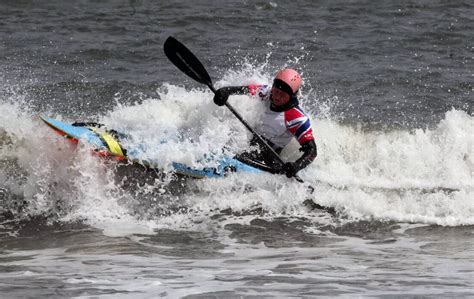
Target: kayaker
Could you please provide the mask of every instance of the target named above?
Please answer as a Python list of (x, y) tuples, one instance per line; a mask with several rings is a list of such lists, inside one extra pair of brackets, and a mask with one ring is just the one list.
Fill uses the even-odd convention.
[(263, 124), (256, 130), (274, 150), (279, 154), (292, 138), (295, 137), (301, 146), (300, 151), (304, 153), (294, 162), (287, 162), (283, 166), (275, 159), (273, 154), (265, 147), (261, 145), (257, 137), (253, 137), (249, 144), (253, 146), (258, 145), (260, 150), (255, 150), (239, 154), (236, 158), (244, 162), (251, 162), (256, 160), (263, 163), (268, 167), (267, 171), (284, 174), (288, 177), (293, 177), (297, 172), (306, 167), (317, 157), (317, 149), (312, 130), (310, 120), (305, 113), (299, 106), (298, 95), (298, 91), (301, 85), (302, 81), (300, 74), (295, 70), (287, 68), (281, 70), (277, 73), (272, 86), (264, 85), (233, 86), (223, 87), (217, 90), (214, 97), (214, 102), (219, 106), (225, 105), (230, 95), (241, 94), (250, 94), (259, 98), (265, 102), (266, 109), (263, 116)]

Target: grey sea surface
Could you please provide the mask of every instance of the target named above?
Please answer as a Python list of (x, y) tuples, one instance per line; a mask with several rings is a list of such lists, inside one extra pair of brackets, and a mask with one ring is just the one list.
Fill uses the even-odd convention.
[[(474, 102), (473, 98), (474, 58), (474, 4), (470, 1), (188, 1), (105, 0), (53, 1), (0, 0), (0, 297), (5, 298), (334, 298), (374, 297), (401, 298), (474, 298)], [(318, 150), (317, 160), (301, 173), (304, 185), (277, 175), (234, 174), (222, 179), (178, 179), (166, 168), (172, 160), (198, 164), (205, 153), (219, 154), (221, 148), (245, 149), (249, 135), (231, 113), (213, 104), (211, 92), (176, 69), (162, 52), (165, 38), (173, 35), (198, 56), (217, 86), (271, 83), (275, 72), (284, 67), (292, 67), (302, 72), (301, 104), (311, 117)], [(95, 121), (132, 136), (127, 142), (147, 149), (144, 159), (156, 159), (165, 169), (161, 172), (95, 157), (86, 145), (76, 145), (56, 134), (38, 119), (43, 114), (68, 122)], [(260, 104), (242, 96), (229, 99), (252, 126), (259, 127)], [(304, 204), (306, 198), (338, 211), (333, 215)], [(297, 159), (299, 145), (293, 144), (282, 154), (285, 160)]]

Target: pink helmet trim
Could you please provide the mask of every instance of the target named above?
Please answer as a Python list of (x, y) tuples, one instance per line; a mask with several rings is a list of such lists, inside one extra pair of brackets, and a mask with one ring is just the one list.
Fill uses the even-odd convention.
[(297, 93), (302, 83), (302, 79), (299, 73), (293, 69), (288, 68), (286, 69), (281, 70), (275, 75), (275, 80), (279, 80), (284, 82), (285, 83), (290, 87), (293, 92), (293, 94)]

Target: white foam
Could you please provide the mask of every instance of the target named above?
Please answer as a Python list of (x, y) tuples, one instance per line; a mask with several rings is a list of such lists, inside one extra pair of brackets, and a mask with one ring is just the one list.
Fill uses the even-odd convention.
[[(474, 158), (473, 149), (474, 118), (461, 111), (453, 110), (446, 113), (445, 118), (433, 129), (381, 131), (367, 131), (357, 127), (347, 126), (324, 116), (311, 115), (318, 146), (318, 159), (300, 174), (304, 180), (317, 188), (311, 198), (319, 203), (344, 209), (352, 218), (370, 218), (449, 225), (474, 224), (473, 181)], [(203, 180), (190, 183), (191, 188), (200, 191), (183, 195), (178, 199), (187, 206), (190, 212), (164, 216), (137, 215), (131, 208), (138, 205), (135, 193), (122, 189), (114, 179), (113, 168), (90, 155), (88, 147), (74, 148), (41, 123), (32, 113), (12, 104), (2, 103), (0, 107), (5, 118), (0, 119), (0, 125), (9, 135), (16, 136), (15, 149), (1, 150), (2, 158), (15, 158), (27, 174), (25, 183), (18, 184), (1, 175), (2, 185), (24, 196), (31, 205), (30, 213), (41, 213), (54, 208), (54, 202), (61, 198), (69, 212), (60, 219), (71, 221), (80, 219), (105, 230), (107, 234), (115, 236), (136, 233), (149, 233), (158, 228), (189, 228), (219, 210), (230, 208), (236, 212), (262, 207), (270, 217), (311, 215), (300, 204), (307, 196), (306, 187), (282, 176), (242, 174), (231, 176), (224, 180)], [(212, 93), (206, 88), (189, 90), (181, 86), (165, 84), (158, 91), (159, 98), (149, 98), (140, 103), (129, 105), (119, 105), (100, 120), (109, 127), (128, 133), (133, 137), (123, 145), (130, 147), (141, 145), (146, 149), (141, 158), (151, 160), (169, 170), (172, 160), (198, 167), (203, 165), (203, 156), (211, 152), (216, 156), (235, 153), (246, 148), (249, 136), (245, 129), (225, 107), (216, 107), (212, 101)], [(252, 126), (258, 125), (259, 114), (263, 109), (259, 102), (246, 96), (232, 96), (230, 102)], [(271, 74), (245, 69), (241, 72), (228, 73), (216, 86), (235, 85), (241, 82), (249, 83), (268, 82)], [(294, 142), (283, 153), (284, 160), (298, 158), (298, 145)], [(144, 186), (155, 192), (163, 186)]]

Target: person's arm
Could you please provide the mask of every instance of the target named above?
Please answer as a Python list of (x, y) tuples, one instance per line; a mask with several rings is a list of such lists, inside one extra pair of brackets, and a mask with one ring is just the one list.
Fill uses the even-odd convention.
[(219, 106), (224, 106), (227, 101), (229, 96), (237, 94), (240, 95), (246, 94), (250, 92), (248, 86), (229, 86), (227, 87), (223, 87), (218, 89), (215, 94), (213, 99), (215, 104)]
[(317, 147), (314, 138), (302, 144), (300, 151), (303, 152), (302, 156), (294, 162), (290, 162), (286, 163), (283, 167), (283, 171), (288, 177), (292, 177), (299, 171), (303, 169), (313, 162), (317, 155)]
[(285, 163), (282, 169), (282, 173), (286, 174), (288, 177), (292, 177), (299, 171), (306, 167), (313, 162), (317, 155), (317, 149), (313, 134), (312, 128), (310, 120), (300, 108), (293, 108), (285, 113), (285, 121), (287, 128), (295, 137), (301, 145), (300, 151), (303, 152), (302, 156), (294, 162)]
[(214, 101), (216, 105), (220, 106), (225, 105), (230, 95), (240, 95), (249, 94), (253, 96), (256, 96), (262, 100), (266, 99), (270, 89), (269, 89), (267, 85), (251, 84), (247, 86), (235, 86), (223, 87), (217, 90), (214, 97)]

